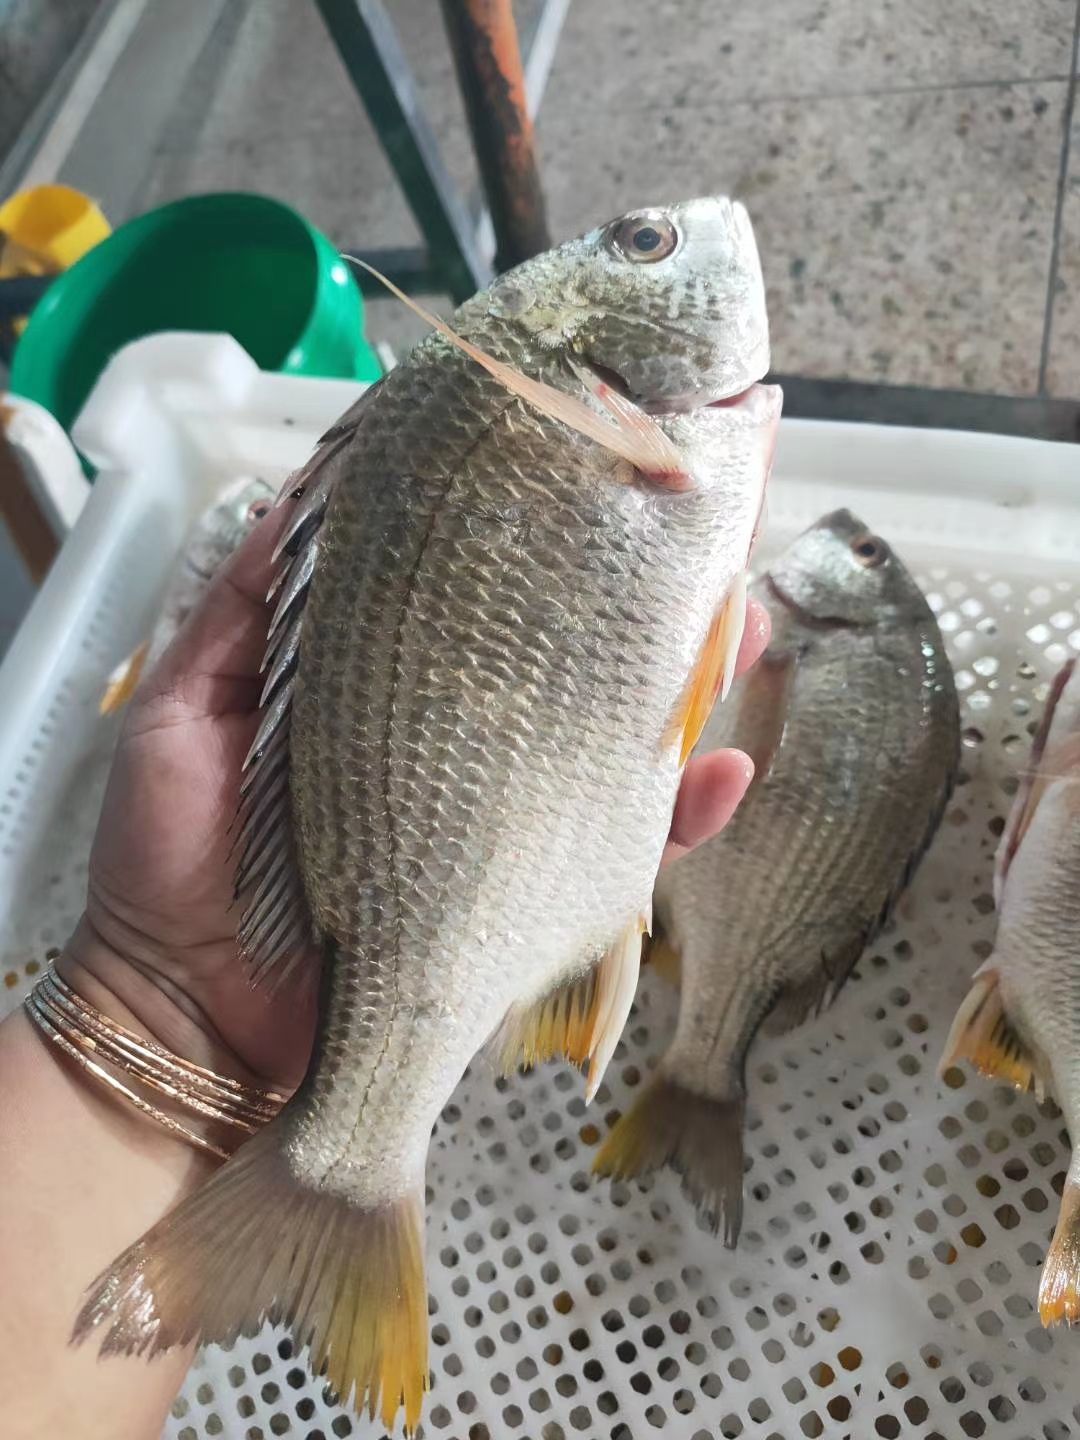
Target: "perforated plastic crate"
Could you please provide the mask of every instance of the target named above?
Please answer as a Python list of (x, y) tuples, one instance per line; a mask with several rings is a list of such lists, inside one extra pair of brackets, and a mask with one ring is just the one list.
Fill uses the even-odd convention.
[[(764, 556), (828, 508), (847, 503), (896, 546), (924, 584), (948, 641), (964, 709), (964, 772), (940, 834), (894, 922), (868, 953), (836, 1005), (811, 1025), (756, 1047), (749, 1068), (747, 1207), (739, 1250), (730, 1254), (697, 1227), (672, 1175), (612, 1190), (589, 1179), (592, 1154), (610, 1119), (638, 1090), (672, 1033), (677, 997), (648, 976), (597, 1102), (587, 1110), (579, 1074), (554, 1065), (502, 1083), (478, 1062), (444, 1111), (430, 1149), (428, 1227), (433, 1381), (423, 1433), (472, 1440), (677, 1437), (995, 1437), (1037, 1440), (1080, 1436), (1080, 1336), (1042, 1331), (1033, 1304), (1069, 1152), (1058, 1111), (961, 1071), (934, 1078), (951, 1015), (992, 941), (991, 858), (1052, 673), (1080, 647), (1080, 454), (1070, 447), (987, 436), (794, 421), (783, 423)], [(101, 381), (76, 435), (102, 473), (65, 554), (0, 675), (0, 993), (5, 1009), (21, 999), (46, 948), (62, 943), (80, 908), (85, 861), (113, 731), (93, 713), (103, 676), (143, 633), (170, 559), (212, 480), (243, 474), (284, 475), (356, 393), (351, 385), (261, 376), (231, 340), (167, 335), (128, 349)], [(335, 1406), (280, 1332), (199, 1356), (166, 1429), (171, 1440), (380, 1435), (379, 1428)]]

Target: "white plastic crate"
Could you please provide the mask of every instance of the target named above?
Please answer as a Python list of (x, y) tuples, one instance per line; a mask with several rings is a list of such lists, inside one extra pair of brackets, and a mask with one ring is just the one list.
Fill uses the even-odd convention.
[[(923, 582), (948, 640), (964, 709), (964, 771), (944, 826), (901, 909), (829, 1013), (792, 1034), (760, 1044), (750, 1058), (745, 1229), (735, 1254), (698, 1229), (672, 1175), (612, 1190), (589, 1179), (590, 1158), (612, 1115), (627, 1104), (670, 1037), (677, 999), (656, 977), (646, 977), (609, 1077), (589, 1110), (578, 1073), (556, 1065), (501, 1083), (479, 1063), (447, 1106), (430, 1149), (428, 1227), (434, 1378), (423, 1433), (463, 1440), (678, 1437), (989, 1437), (1059, 1440), (1080, 1434), (1080, 1336), (1042, 1331), (1033, 1304), (1069, 1151), (1057, 1111), (960, 1071), (941, 1084), (934, 1074), (949, 1020), (992, 939), (991, 857), (1052, 673), (1080, 644), (1080, 453), (1068, 446), (990, 436), (797, 421), (783, 423), (764, 556), (825, 510), (846, 503), (892, 541)], [(101, 471), (83, 516), (0, 674), (0, 948), (4, 1008), (21, 999), (46, 948), (62, 943), (80, 908), (85, 861), (113, 732), (95, 713), (103, 676), (145, 631), (174, 551), (214, 480), (250, 473), (283, 477), (356, 394), (355, 385), (261, 375), (231, 340), (173, 334), (140, 342), (119, 355), (94, 393), (75, 434)], [(166, 1429), (170, 1440), (379, 1435), (379, 1428), (335, 1406), (280, 1333), (200, 1355)]]

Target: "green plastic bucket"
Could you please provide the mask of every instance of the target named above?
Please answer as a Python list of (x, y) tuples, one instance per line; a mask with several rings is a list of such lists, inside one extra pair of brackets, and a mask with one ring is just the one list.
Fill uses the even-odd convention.
[(11, 390), (44, 406), (69, 430), (109, 358), (130, 340), (165, 330), (224, 332), (235, 336), (262, 369), (302, 375), (376, 380), (383, 371), (364, 337), (362, 296), (350, 272), (329, 240), (287, 205), (255, 194), (226, 193), (192, 197), (158, 208), (122, 226), (55, 281), (38, 304), (16, 348), (10, 379)]

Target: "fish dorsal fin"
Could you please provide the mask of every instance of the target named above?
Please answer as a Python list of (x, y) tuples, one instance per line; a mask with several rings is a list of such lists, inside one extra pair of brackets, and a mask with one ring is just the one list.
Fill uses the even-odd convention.
[(960, 1060), (966, 1060), (984, 1075), (1005, 1081), (1022, 1090), (1034, 1089), (1041, 1100), (1045, 1096), (1048, 1078), (1044, 1073), (1041, 1060), (1024, 1041), (1007, 1011), (997, 970), (989, 967), (976, 974), (970, 990), (958, 1009), (948, 1036), (939, 1068), (939, 1073)]
[(353, 437), (372, 386), (325, 436), (309, 462), (286, 482), (278, 504), (293, 496), (297, 503), (274, 554), (280, 566), (268, 597), (275, 601), (263, 664), (262, 719), (245, 762), (237, 821), (235, 895), (243, 905), (238, 934), (241, 957), (248, 964), (253, 981), (273, 985), (285, 978), (311, 941), (311, 923), (295, 851), (289, 782), (289, 745), (294, 679), (301, 649), (305, 606), (318, 555), (319, 535), (340, 469), (333, 463)]
[(699, 655), (664, 737), (665, 744), (679, 744), (680, 764), (685, 764), (697, 743), (718, 697), (726, 699), (732, 680), (745, 625), (746, 607), (746, 575), (744, 570), (735, 576), (728, 593), (712, 619)]
[(495, 1039), (496, 1050), (501, 1071), (508, 1074), (520, 1067), (530, 1067), (555, 1058), (564, 1058), (581, 1068), (588, 1067), (587, 1100), (593, 1098), (622, 1031), (633, 1000), (639, 972), (643, 936), (648, 928), (648, 917), (638, 914), (623, 930), (607, 953), (590, 969), (545, 994), (539, 1000), (510, 1009)]

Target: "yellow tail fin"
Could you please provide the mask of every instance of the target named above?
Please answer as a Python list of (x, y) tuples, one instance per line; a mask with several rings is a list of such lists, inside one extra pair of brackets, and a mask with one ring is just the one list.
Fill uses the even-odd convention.
[(690, 1091), (660, 1073), (628, 1113), (622, 1115), (605, 1140), (592, 1166), (596, 1175), (619, 1180), (642, 1176), (666, 1165), (682, 1175), (682, 1188), (715, 1234), (722, 1230), (726, 1247), (736, 1245), (742, 1217), (743, 1159), (742, 1133), (744, 1098), (740, 1088), (724, 1096), (710, 1097)]
[(1040, 1318), (1046, 1328), (1062, 1322), (1072, 1325), (1080, 1322), (1080, 1184), (1070, 1179), (1066, 1183), (1062, 1196), (1055, 1233), (1044, 1264), (1038, 1299)]
[(407, 1433), (417, 1426), (428, 1381), (426, 1292), (423, 1251), (423, 1205), (421, 1187), (373, 1211), (356, 1208), (341, 1196), (306, 1187), (293, 1175), (280, 1148), (276, 1121), (244, 1146), (206, 1185), (150, 1230), (94, 1282), (76, 1322), (73, 1338), (78, 1343), (102, 1327), (101, 1354), (152, 1354), (189, 1341), (229, 1343), (267, 1319), (290, 1326), (299, 1345), (310, 1345), (312, 1368), (325, 1376), (344, 1402), (377, 1413), (388, 1429), (402, 1406)]

